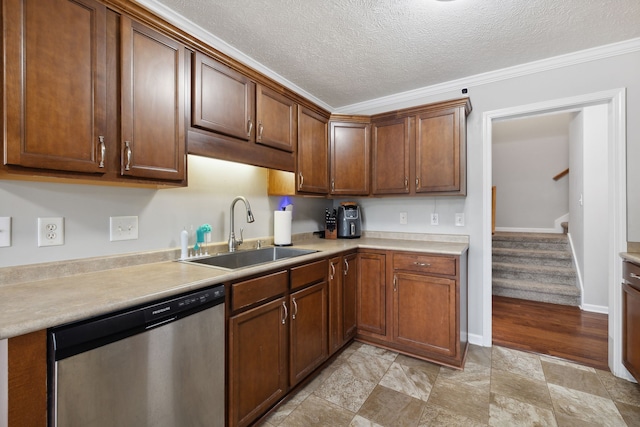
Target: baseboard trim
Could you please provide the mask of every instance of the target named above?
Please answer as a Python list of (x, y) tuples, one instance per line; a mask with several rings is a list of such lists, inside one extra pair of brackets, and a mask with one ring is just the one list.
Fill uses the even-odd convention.
[(585, 311), (604, 314), (608, 315), (609, 313), (609, 307), (607, 306), (603, 306), (588, 304), (584, 304), (580, 306), (582, 310)]
[(482, 335), (474, 334), (468, 334), (468, 343), (474, 345), (476, 345), (486, 347), (491, 347), (491, 342), (487, 343), (486, 344), (484, 338)]

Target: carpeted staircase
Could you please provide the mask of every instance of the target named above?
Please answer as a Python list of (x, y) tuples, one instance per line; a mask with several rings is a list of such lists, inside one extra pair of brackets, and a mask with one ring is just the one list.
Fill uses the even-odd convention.
[(579, 306), (580, 302), (580, 292), (567, 234), (517, 233), (496, 232), (493, 236), (493, 268), (493, 295), (566, 305)]

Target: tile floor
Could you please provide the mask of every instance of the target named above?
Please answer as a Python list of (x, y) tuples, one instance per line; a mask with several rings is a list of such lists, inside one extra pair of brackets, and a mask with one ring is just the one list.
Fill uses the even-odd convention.
[(640, 386), (615, 377), (610, 373), (566, 361), (495, 346), (491, 348), (471, 346), (464, 371), (450, 369), (361, 343), (355, 342), (303, 389), (293, 396), (264, 422), (261, 427), (347, 426), (351, 427), (436, 426), (640, 426)]

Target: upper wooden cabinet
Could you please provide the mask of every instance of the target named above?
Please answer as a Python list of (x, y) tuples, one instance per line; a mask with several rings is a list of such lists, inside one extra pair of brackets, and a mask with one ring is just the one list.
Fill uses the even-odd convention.
[(183, 180), (185, 176), (184, 76), (184, 46), (179, 43), (124, 16), (121, 19), (122, 75), (122, 151), (121, 174), (138, 177), (173, 180)]
[(105, 172), (105, 149), (113, 149), (113, 141), (105, 141), (106, 131), (106, 6), (91, 0), (53, 0), (45, 2), (38, 0), (5, 0), (3, 4), (2, 18), (4, 45), (4, 77), (5, 153), (4, 164), (63, 171), (98, 173)]
[(330, 194), (335, 195), (368, 195), (370, 184), (370, 169), (369, 165), (370, 147), (370, 125), (368, 121), (359, 123), (340, 120), (336, 121), (332, 120), (330, 124), (330, 146), (331, 160), (330, 165), (331, 175)]
[(461, 132), (464, 137), (465, 131), (466, 115), (463, 107), (453, 107), (441, 110), (431, 111), (422, 114), (418, 114), (415, 118), (416, 161), (415, 188), (416, 193), (457, 192), (461, 194), (466, 194), (466, 181), (465, 176), (466, 166), (465, 143), (461, 142)]
[(186, 185), (185, 127), (184, 120), (184, 46), (92, 0), (55, 0), (44, 2), (33, 0), (8, 0), (3, 2), (4, 80), (4, 97), (5, 155), (2, 170), (17, 175), (42, 175), (55, 178), (70, 178), (105, 182)]
[(192, 108), (192, 126), (199, 128), (220, 133), (248, 141), (254, 139), (255, 117), (255, 83), (247, 77), (211, 58), (197, 51), (193, 57)]
[(327, 194), (329, 191), (329, 170), (328, 119), (313, 111), (304, 107), (300, 107), (298, 113), (298, 139), (296, 185), (297, 191), (301, 193), (310, 193)]
[(372, 117), (373, 136), (372, 161), (372, 172), (373, 176), (372, 195), (380, 195), (408, 194), (413, 195), (466, 195), (466, 117), (472, 109), (468, 98), (454, 100), (376, 115)]
[(293, 152), (296, 146), (297, 132), (297, 105), (293, 100), (262, 85), (257, 85), (256, 94), (256, 116), (257, 120), (256, 137), (256, 143), (290, 152)]
[(410, 161), (409, 154), (410, 145), (409, 118), (399, 118), (384, 121), (374, 122), (372, 126), (373, 138), (373, 148), (371, 158), (373, 182), (372, 195), (393, 194), (409, 194)]

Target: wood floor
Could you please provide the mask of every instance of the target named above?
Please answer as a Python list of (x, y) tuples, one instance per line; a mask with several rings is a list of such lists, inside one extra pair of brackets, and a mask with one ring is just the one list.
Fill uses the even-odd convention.
[(497, 296), (493, 296), (493, 344), (505, 347), (563, 358), (599, 369), (608, 370), (608, 315), (582, 311), (576, 307), (529, 301)]

